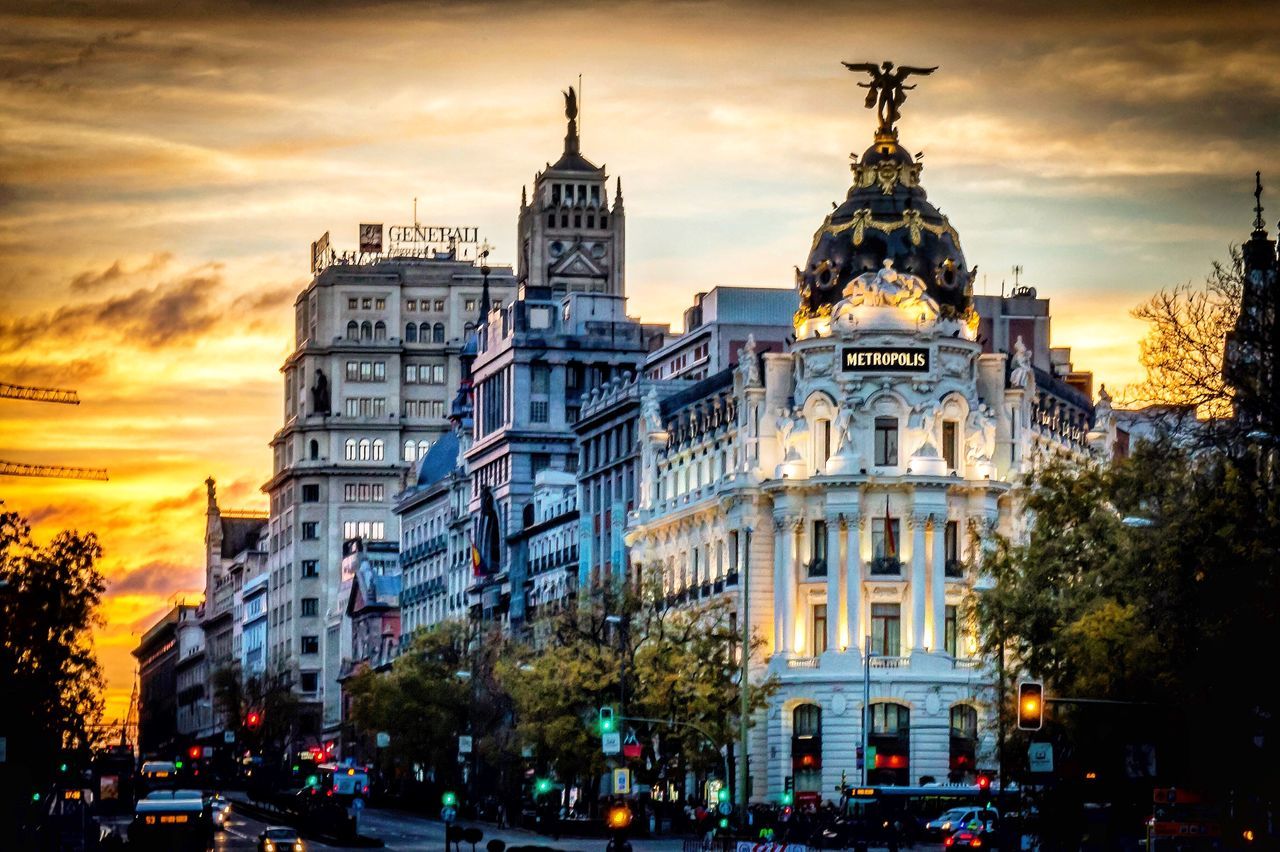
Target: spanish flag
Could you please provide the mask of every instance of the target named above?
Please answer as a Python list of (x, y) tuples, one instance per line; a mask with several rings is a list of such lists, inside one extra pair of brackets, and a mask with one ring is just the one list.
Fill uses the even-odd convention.
[(484, 572), (482, 566), (482, 561), (480, 552), (472, 539), (470, 544), (471, 556), (471, 563), (473, 576), (480, 577)]

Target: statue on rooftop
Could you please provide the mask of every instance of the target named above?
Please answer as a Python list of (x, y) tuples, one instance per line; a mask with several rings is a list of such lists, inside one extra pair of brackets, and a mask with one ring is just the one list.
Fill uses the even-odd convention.
[(871, 82), (856, 84), (868, 90), (865, 106), (869, 109), (876, 106), (879, 121), (877, 133), (892, 133), (896, 122), (900, 117), (900, 108), (906, 97), (906, 91), (914, 89), (916, 85), (905, 85), (904, 81), (911, 75), (928, 75), (937, 70), (937, 66), (927, 68), (923, 67), (901, 66), (894, 71), (894, 63), (886, 60), (879, 66), (873, 63), (842, 63), (849, 71), (869, 73)]

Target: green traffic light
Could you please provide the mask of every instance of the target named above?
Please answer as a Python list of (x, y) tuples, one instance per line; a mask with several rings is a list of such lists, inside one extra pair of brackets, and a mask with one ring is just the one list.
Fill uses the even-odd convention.
[(719, 821), (719, 829), (727, 829), (729, 826), (729, 822), (728, 818), (722, 817)]
[(442, 804), (446, 807), (454, 807), (457, 803), (457, 797), (455, 793), (451, 791), (443, 793), (442, 800)]
[(184, 765), (183, 760), (176, 760), (174, 764), (176, 769), (182, 769)]
[(314, 787), (318, 785), (319, 779), (317, 775), (309, 775), (306, 780), (306, 786), (310, 787)]
[(722, 802), (729, 802), (729, 792), (727, 788), (720, 788), (717, 794), (717, 801)]
[(60, 764), (59, 769), (60, 772), (66, 772), (68, 769), (68, 764), (64, 762)]
[(793, 804), (793, 794), (789, 792), (784, 792), (781, 797), (781, 804), (785, 806), (789, 806)]
[(40, 792), (36, 792), (32, 794), (32, 801), (37, 803), (41, 801), (42, 796)]
[(544, 794), (550, 792), (552, 788), (552, 783), (549, 779), (541, 778), (536, 780), (535, 785), (535, 791), (539, 794)]

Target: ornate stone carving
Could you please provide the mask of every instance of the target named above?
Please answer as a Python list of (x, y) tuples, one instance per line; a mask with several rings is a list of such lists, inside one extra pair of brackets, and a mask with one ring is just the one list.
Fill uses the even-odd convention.
[(1016, 338), (1011, 362), (1010, 384), (1016, 388), (1024, 388), (1029, 391), (1033, 389), (1035, 381), (1031, 357), (1020, 335)]
[(927, 321), (936, 320), (939, 314), (938, 303), (928, 296), (925, 282), (917, 276), (906, 273), (900, 273), (894, 269), (892, 259), (886, 259), (881, 270), (874, 273), (863, 273), (852, 280), (843, 291), (844, 298), (833, 309), (833, 324), (842, 328), (850, 328), (853, 324), (851, 314), (855, 308), (862, 306), (875, 307), (889, 306), (914, 311)]

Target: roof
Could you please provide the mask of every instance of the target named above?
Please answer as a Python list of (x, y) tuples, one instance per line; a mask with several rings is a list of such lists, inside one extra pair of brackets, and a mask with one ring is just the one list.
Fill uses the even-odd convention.
[(547, 170), (544, 174), (552, 172), (599, 172), (603, 170), (596, 166), (578, 153), (565, 152), (558, 161)]
[(709, 397), (716, 392), (731, 386), (733, 381), (734, 367), (727, 367), (687, 388), (672, 394), (661, 401), (661, 410), (664, 415), (669, 415), (692, 403)]
[(221, 556), (228, 558), (233, 557), (245, 550), (253, 548), (256, 544), (260, 532), (267, 523), (267, 517), (228, 517), (224, 515), (220, 517), (222, 533)]
[(353, 615), (359, 612), (375, 609), (395, 609), (399, 607), (399, 598), (403, 585), (403, 577), (401, 573), (386, 574), (376, 573), (366, 566), (357, 572), (352, 584), (347, 606), (347, 615)]
[(450, 430), (442, 435), (419, 462), (417, 472), (417, 488), (424, 488), (441, 481), (457, 468), (459, 443), (456, 432)]
[(1078, 389), (1055, 377), (1038, 367), (1033, 367), (1037, 387), (1088, 412), (1093, 412), (1093, 403)]

